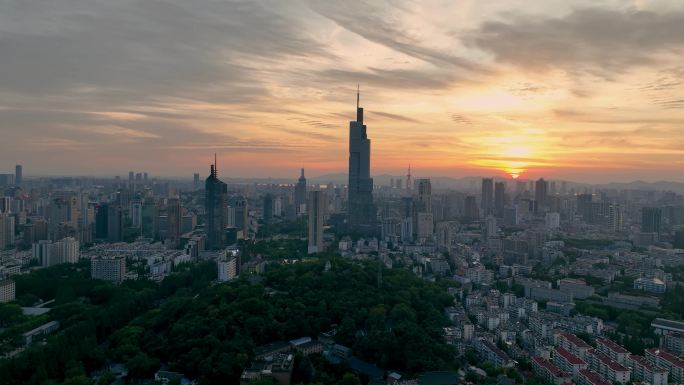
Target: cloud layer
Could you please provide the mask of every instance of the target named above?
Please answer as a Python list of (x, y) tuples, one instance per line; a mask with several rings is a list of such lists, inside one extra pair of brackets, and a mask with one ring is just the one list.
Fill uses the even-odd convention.
[(446, 0), (325, 2), (321, 1), (105, 0), (27, 0), (0, 3), (0, 162), (6, 169), (23, 162), (29, 174), (123, 174), (132, 168), (163, 175), (188, 174), (202, 170), (216, 150), (228, 175), (285, 176), (304, 166), (318, 174), (345, 169), (348, 121), (354, 118), (355, 86), (360, 83), (373, 149), (374, 171), (402, 173), (409, 161), (421, 173), (461, 175), (504, 173), (515, 165), (531, 177), (541, 174), (559, 178), (594, 161), (602, 167), (587, 168), (586, 179), (606, 180), (620, 174), (647, 179), (681, 179), (684, 88), (684, 7), (678, 1), (660, 1), (657, 6), (618, 0), (596, 7), (593, 2), (513, 1), (498, 4), (466, 1), (455, 4)]

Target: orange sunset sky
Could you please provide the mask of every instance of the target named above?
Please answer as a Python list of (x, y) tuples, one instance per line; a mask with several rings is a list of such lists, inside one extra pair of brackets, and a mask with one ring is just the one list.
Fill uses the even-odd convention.
[(12, 171), (15, 163), (23, 164), (28, 175), (124, 175), (131, 170), (166, 176), (206, 175), (214, 152), (218, 153), (220, 175), (236, 177), (297, 177), (300, 166), (311, 176), (346, 171), (348, 122), (354, 118), (357, 82), (372, 144), (372, 173), (403, 175), (409, 163), (419, 176), (517, 175), (594, 182), (644, 180), (684, 180), (684, 1), (570, 1), (564, 0), (452, 1), (316, 1), (50, 0), (24, 0), (0, 3), (0, 173)]

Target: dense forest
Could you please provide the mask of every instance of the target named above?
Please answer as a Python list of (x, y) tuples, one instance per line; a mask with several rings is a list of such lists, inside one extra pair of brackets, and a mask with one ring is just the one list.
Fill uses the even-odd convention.
[[(453, 352), (443, 341), (440, 328), (448, 323), (441, 311), (453, 301), (439, 285), (421, 280), (403, 269), (383, 270), (380, 280), (376, 263), (354, 263), (334, 258), (331, 270), (325, 271), (323, 261), (285, 265), (272, 265), (260, 280), (244, 278), (225, 284), (213, 284), (215, 265), (210, 262), (186, 267), (168, 277), (159, 285), (148, 282), (127, 282), (120, 286), (90, 279), (87, 265), (62, 266), (38, 271), (17, 279), (17, 290), (20, 297), (33, 296), (44, 299), (59, 298), (48, 317), (62, 322), (60, 331), (50, 336), (45, 345), (36, 344), (14, 358), (0, 361), (0, 376), (5, 384), (87, 384), (86, 374), (112, 363), (125, 363), (129, 370), (129, 381), (150, 378), (162, 364), (204, 384), (219, 383), (238, 383), (239, 376), (252, 357), (255, 347), (271, 342), (318, 334), (337, 328), (336, 341), (352, 348), (355, 355), (382, 368), (412, 373), (449, 368), (453, 360)], [(344, 368), (334, 368), (314, 357), (305, 361), (306, 366), (316, 366), (305, 376), (298, 376), (301, 383), (355, 383)]]

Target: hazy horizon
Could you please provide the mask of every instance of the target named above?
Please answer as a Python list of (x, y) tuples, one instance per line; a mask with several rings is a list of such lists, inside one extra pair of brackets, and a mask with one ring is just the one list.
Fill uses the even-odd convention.
[(56, 0), (47, 3), (30, 0), (0, 4), (0, 132), (0, 168), (10, 171), (14, 164), (24, 164), (27, 175), (123, 175), (128, 170), (144, 170), (159, 175), (206, 173), (214, 152), (218, 152), (220, 175), (295, 177), (302, 166), (315, 176), (347, 169), (348, 123), (355, 118), (356, 87), (359, 83), (371, 147), (372, 174), (404, 174), (409, 163), (419, 174), (455, 177), (490, 175), (587, 181), (684, 180), (684, 119), (680, 110), (684, 107), (684, 4), (677, 1), (555, 1), (459, 2), (457, 6), (450, 1), (337, 3), (309, 1), (279, 2), (86, 1)]

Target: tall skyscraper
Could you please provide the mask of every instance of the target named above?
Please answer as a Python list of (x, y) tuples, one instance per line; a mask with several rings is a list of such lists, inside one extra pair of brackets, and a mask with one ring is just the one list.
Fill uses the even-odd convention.
[(662, 212), (661, 208), (657, 207), (642, 207), (642, 218), (641, 229), (643, 233), (653, 233), (660, 234), (661, 228)]
[(493, 212), (494, 204), (494, 183), (492, 178), (482, 178), (482, 190), (481, 207), (485, 216), (489, 215)]
[(418, 199), (414, 203), (413, 207), (414, 211), (413, 216), (413, 228), (417, 237), (420, 239), (427, 239), (433, 236), (434, 230), (434, 220), (432, 210), (432, 206), (431, 183), (430, 179), (418, 179)]
[(248, 202), (246, 198), (241, 196), (238, 196), (233, 200), (231, 204), (234, 214), (234, 224), (237, 229), (242, 231), (243, 237), (246, 240), (249, 236), (249, 215)]
[(173, 248), (177, 248), (180, 246), (180, 242), (182, 222), (182, 210), (181, 203), (179, 198), (169, 198), (167, 205), (168, 231), (167, 234), (169, 246)]
[(17, 185), (21, 185), (21, 184), (23, 180), (23, 169), (22, 165), (16, 165), (15, 168), (15, 178), (14, 183)]
[(200, 188), (200, 174), (198, 173), (194, 173), (193, 178), (193, 183), (194, 187), (196, 190)]
[(107, 220), (107, 237), (108, 241), (113, 242), (119, 242), (123, 240), (123, 211), (120, 205), (111, 205), (111, 203), (108, 207)]
[(496, 182), (494, 186), (494, 213), (497, 218), (503, 218), (504, 213), (505, 201), (505, 182)]
[(537, 208), (547, 207), (548, 187), (548, 182), (541, 178), (535, 182), (535, 199), (537, 203)]
[(323, 232), (325, 221), (327, 198), (325, 192), (320, 190), (316, 190), (309, 193), (307, 206), (308, 210), (308, 252), (309, 254), (322, 252), (324, 248), (323, 237)]
[(134, 171), (129, 171), (128, 177), (129, 181), (129, 182), (133, 182), (134, 180)]
[(476, 199), (475, 196), (466, 196), (464, 203), (464, 218), (466, 222), (470, 222), (477, 221), (479, 217)]
[(267, 224), (271, 223), (273, 219), (274, 209), (274, 199), (272, 195), (270, 194), (266, 194), (263, 199), (263, 219), (265, 224)]
[(304, 168), (301, 169), (301, 174), (295, 186), (294, 200), (295, 206), (295, 211), (297, 216), (302, 216), (306, 214), (307, 192), (307, 182), (304, 173)]
[(208, 250), (217, 250), (223, 248), (226, 242), (225, 231), (226, 225), (227, 203), (228, 198), (227, 193), (227, 185), (217, 178), (216, 164), (210, 166), (210, 174), (205, 183), (205, 206), (206, 220), (205, 218), (207, 239), (206, 246)]
[(349, 147), (348, 220), (350, 231), (365, 234), (376, 234), (377, 211), (373, 201), (373, 180), (370, 176), (370, 156), (371, 142), (367, 135), (367, 127), (363, 123), (363, 108), (359, 107), (359, 93), (357, 89), (357, 114), (356, 121), (350, 121), (349, 130)]

